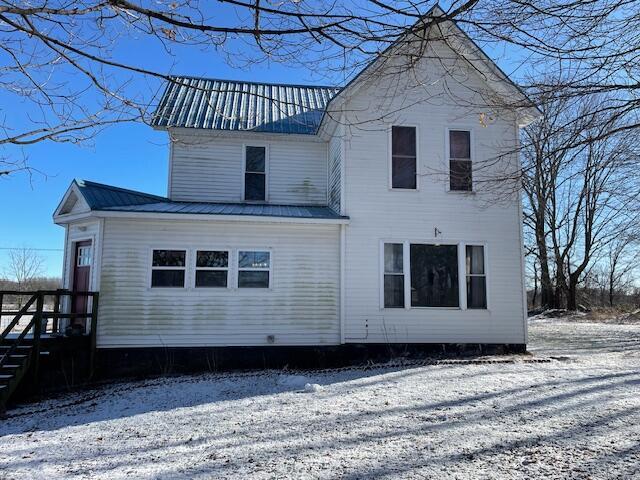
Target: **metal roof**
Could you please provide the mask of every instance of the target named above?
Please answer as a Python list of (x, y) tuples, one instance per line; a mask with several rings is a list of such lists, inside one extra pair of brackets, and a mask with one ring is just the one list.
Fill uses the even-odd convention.
[(167, 198), (83, 180), (74, 180), (75, 183), (92, 210), (130, 212), (220, 215), (257, 216), (299, 218), (304, 219), (348, 219), (348, 217), (337, 214), (331, 208), (324, 206), (256, 204), (232, 203), (190, 202), (173, 201)]
[(158, 127), (178, 127), (223, 130), (297, 134), (315, 134), (319, 127), (327, 104), (341, 89), (336, 87), (259, 83), (209, 79), (180, 76), (173, 78), (167, 85), (158, 107), (152, 118), (151, 125)]
[(74, 182), (87, 203), (92, 210), (98, 210), (109, 207), (139, 205), (154, 202), (166, 200), (166, 198), (158, 196), (121, 188), (75, 178)]

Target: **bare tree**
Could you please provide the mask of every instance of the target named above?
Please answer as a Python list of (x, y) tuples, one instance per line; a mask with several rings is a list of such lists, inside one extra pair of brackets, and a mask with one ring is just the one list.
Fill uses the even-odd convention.
[[(273, 61), (306, 68), (319, 76), (323, 74), (332, 82), (344, 83), (376, 57), (398, 54), (391, 46), (408, 42), (429, 43), (425, 32), (431, 27), (440, 27), (440, 33), (446, 32), (445, 23), (454, 20), (480, 44), (509, 49), (509, 57), (524, 64), (537, 79), (542, 72), (557, 68), (556, 59), (562, 58), (562, 69), (571, 73), (564, 78), (563, 95), (570, 97), (607, 93), (618, 96), (617, 114), (626, 121), (617, 123), (615, 131), (629, 131), (639, 124), (632, 114), (638, 106), (639, 73), (636, 59), (640, 48), (638, 3), (631, 0), (593, 0), (589, 1), (453, 0), (442, 16), (424, 17), (436, 3), (432, 0), (402, 0), (395, 2), (348, 0), (338, 3), (329, 0), (278, 2), (254, 0), (220, 0), (212, 2), (161, 0), (146, 2), (131, 0), (84, 0), (76, 2), (0, 0), (0, 92), (28, 105), (24, 116), (13, 112), (0, 117), (0, 146), (26, 146), (43, 141), (82, 143), (89, 140), (103, 127), (126, 121), (148, 121), (156, 102), (160, 80), (175, 82), (170, 65), (185, 48), (200, 49), (221, 56), (231, 66), (247, 67)], [(138, 63), (127, 62), (121, 52), (135, 41), (144, 43), (150, 54)], [(0, 170), (0, 175), (16, 171), (15, 149), (3, 154), (8, 165)], [(538, 87), (549, 92), (556, 92), (556, 83), (538, 82)], [(406, 61), (402, 70), (411, 69), (422, 50)], [(596, 111), (611, 112), (610, 105), (595, 105)], [(161, 68), (146, 59), (161, 59), (166, 67)], [(569, 120), (579, 124), (580, 117)]]
[(14, 280), (19, 291), (26, 291), (32, 289), (35, 281), (42, 277), (44, 266), (44, 259), (37, 251), (27, 248), (9, 249), (7, 266), (5, 268), (5, 274), (9, 280)]
[(535, 239), (536, 257), (540, 267), (542, 305), (556, 309), (565, 304), (570, 310), (577, 307), (577, 289), (587, 270), (609, 246), (636, 225), (639, 219), (640, 177), (637, 172), (638, 154), (638, 133), (622, 133), (617, 127), (627, 120), (616, 113), (605, 113), (601, 107), (605, 105), (615, 105), (617, 101), (606, 96), (574, 98), (562, 94), (560, 82), (560, 94), (551, 95), (544, 90), (541, 96), (545, 115), (541, 121), (525, 129), (524, 166), (523, 183), (525, 195), (525, 226), (531, 230)]

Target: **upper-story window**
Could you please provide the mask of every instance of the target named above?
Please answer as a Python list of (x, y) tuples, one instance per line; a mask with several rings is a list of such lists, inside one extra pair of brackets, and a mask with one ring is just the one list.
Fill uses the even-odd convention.
[(404, 126), (392, 126), (391, 167), (391, 187), (395, 189), (417, 189), (417, 157), (416, 128)]
[(245, 201), (266, 201), (266, 147), (262, 146), (245, 146), (244, 198)]
[(472, 191), (472, 173), (471, 142), (471, 132), (467, 130), (449, 130), (449, 152), (450, 174), (450, 190), (455, 191)]

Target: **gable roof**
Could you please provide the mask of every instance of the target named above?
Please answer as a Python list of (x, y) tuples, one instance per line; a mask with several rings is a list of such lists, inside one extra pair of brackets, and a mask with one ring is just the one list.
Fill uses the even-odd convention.
[[(109, 212), (120, 212), (158, 214), (187, 214), (235, 216), (276, 217), (315, 220), (345, 220), (349, 217), (338, 215), (330, 207), (310, 205), (286, 205), (258, 204), (174, 201), (168, 198), (84, 180), (77, 179), (72, 182), (60, 205), (65, 204), (70, 193), (78, 192), (89, 206), (90, 211)], [(59, 205), (54, 214), (55, 219), (66, 214)]]
[[(356, 86), (387, 52), (397, 47), (410, 32), (392, 43), (357, 74), (343, 87), (296, 85), (246, 82), (181, 76), (174, 76), (165, 89), (158, 107), (151, 120), (151, 125), (158, 128), (178, 127), (234, 131), (250, 131), (268, 133), (303, 134), (317, 134), (325, 118), (328, 107), (344, 96), (345, 92), (357, 88)], [(521, 105), (518, 109), (526, 124), (540, 115), (540, 111), (521, 89), (459, 26), (453, 19), (446, 22), (461, 38), (458, 46), (466, 51), (459, 52), (474, 68), (485, 72), (487, 80), (498, 94)], [(437, 3), (413, 25), (419, 24), (429, 18), (445, 15), (444, 11)]]
[(335, 96), (340, 89), (336, 87), (293, 85), (247, 82), (178, 76), (173, 78), (166, 87), (158, 108), (152, 118), (151, 125), (157, 127), (180, 127), (221, 130), (250, 131), (271, 133), (310, 134), (316, 133), (329, 100)]

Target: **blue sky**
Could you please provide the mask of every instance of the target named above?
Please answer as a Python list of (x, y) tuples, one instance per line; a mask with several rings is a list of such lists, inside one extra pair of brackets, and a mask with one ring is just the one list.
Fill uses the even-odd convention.
[[(161, 195), (166, 195), (168, 150), (167, 135), (142, 124), (123, 124), (106, 129), (95, 138), (92, 145), (41, 143), (26, 148), (21, 152), (13, 150), (12, 155), (25, 155), (30, 166), (43, 173), (34, 173), (30, 179), (25, 173), (0, 178), (0, 272), (1, 277), (6, 264), (8, 248), (23, 247), (38, 249), (45, 259), (45, 275), (60, 276), (62, 262), (63, 228), (52, 224), (52, 213), (73, 178), (81, 178)], [(114, 52), (119, 60), (167, 72), (217, 78), (290, 83), (327, 83), (327, 78), (319, 78), (306, 70), (286, 67), (278, 64), (261, 64), (250, 70), (238, 70), (227, 65), (222, 57), (212, 49), (205, 51), (198, 47), (182, 48), (172, 56), (168, 56), (143, 38), (126, 38)], [(28, 111), (29, 106), (19, 102), (15, 98), (0, 94), (0, 115), (10, 117), (16, 113)], [(494, 57), (504, 57), (502, 52), (486, 51)], [(148, 91), (149, 85), (141, 79), (140, 89)], [(498, 61), (504, 67), (506, 62)]]

